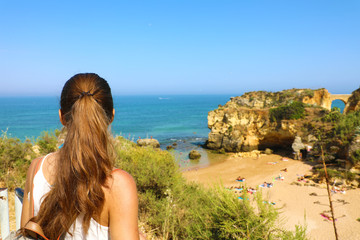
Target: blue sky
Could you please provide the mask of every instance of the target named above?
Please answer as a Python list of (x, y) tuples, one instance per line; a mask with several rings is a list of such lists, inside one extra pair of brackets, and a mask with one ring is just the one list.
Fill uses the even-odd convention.
[(249, 91), (261, 90), (276, 91), (291, 88), (326, 88), (332, 93), (349, 93), (360, 87), (360, 1), (302, 0), (271, 1), (241, 0), (203, 1), (199, 0), (187, 1), (51, 1), (14, 1), (0, 1), (0, 96), (25, 95), (59, 95), (64, 82), (77, 72), (96, 72), (110, 83), (114, 94), (120, 95), (155, 94), (161, 95), (180, 94), (239, 94)]

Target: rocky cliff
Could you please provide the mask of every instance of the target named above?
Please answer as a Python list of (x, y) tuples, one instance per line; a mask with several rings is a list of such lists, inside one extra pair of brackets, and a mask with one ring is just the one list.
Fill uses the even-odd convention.
[(352, 92), (351, 96), (350, 96), (344, 110), (344, 114), (360, 110), (360, 88)]
[(308, 104), (322, 107), (329, 110), (331, 106), (331, 102), (330, 98), (331, 94), (325, 89), (311, 90), (313, 89), (290, 89), (277, 92), (272, 92), (260, 91), (248, 92), (241, 96), (232, 98), (230, 102), (235, 102), (239, 106), (260, 109), (275, 107), (281, 105), (285, 105), (290, 103), (294, 101), (299, 101)]
[[(208, 136), (207, 147), (211, 149), (224, 149), (231, 152), (248, 151), (268, 147), (290, 147), (296, 135), (301, 135), (301, 128), (310, 123), (312, 119), (321, 117), (326, 111), (324, 109), (330, 109), (331, 104), (330, 97), (330, 93), (325, 89), (314, 90), (308, 89), (292, 89), (279, 92), (268, 92), (262, 91), (245, 93), (244, 95), (238, 97), (234, 97), (223, 106), (219, 106), (219, 108), (208, 113), (208, 126), (211, 130)], [(287, 105), (294, 102), (300, 102), (307, 104), (305, 108), (305, 117), (301, 121), (289, 119), (284, 119), (277, 122), (270, 118), (270, 110), (281, 105)]]

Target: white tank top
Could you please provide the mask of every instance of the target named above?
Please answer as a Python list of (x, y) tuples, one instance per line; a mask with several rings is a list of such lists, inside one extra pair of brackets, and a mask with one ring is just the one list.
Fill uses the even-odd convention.
[[(89, 228), (87, 234), (84, 233), (82, 227), (82, 221), (83, 215), (80, 215), (72, 225), (69, 230), (72, 234), (72, 236), (66, 233), (65, 240), (83, 240), (87, 239), (102, 240), (109, 240), (109, 228), (101, 225), (92, 218), (91, 219)], [(49, 154), (42, 159), (42, 161), (39, 170), (34, 177), (33, 183), (34, 185), (33, 189), (34, 207), (34, 215), (36, 216), (40, 208), (43, 196), (50, 191), (51, 185), (47, 181), (43, 173), (42, 168), (44, 162), (46, 158)]]

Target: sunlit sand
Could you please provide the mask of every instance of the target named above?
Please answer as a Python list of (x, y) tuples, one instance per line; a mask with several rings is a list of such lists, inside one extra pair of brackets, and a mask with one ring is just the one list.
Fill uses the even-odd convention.
[[(299, 177), (311, 173), (311, 164), (286, 158), (279, 155), (261, 155), (258, 157), (237, 157), (234, 154), (228, 157), (226, 161), (203, 168), (186, 171), (183, 174), (188, 181), (194, 181), (209, 186), (213, 184), (221, 184), (227, 188), (235, 187), (245, 185), (248, 187), (258, 188), (263, 194), (264, 200), (275, 204), (274, 207), (279, 208), (280, 216), (279, 225), (290, 230), (294, 230), (296, 224), (306, 225), (308, 235), (311, 239), (328, 240), (335, 239), (333, 227), (333, 223), (326, 217), (330, 208), (325, 184), (313, 186), (305, 181), (298, 181)], [(360, 224), (356, 219), (360, 217), (360, 189), (354, 190), (347, 190), (345, 194), (337, 193), (332, 195), (333, 204), (334, 208), (339, 239), (360, 239)], [(265, 182), (274, 184), (271, 188), (261, 188), (258, 186)], [(235, 181), (239, 176), (245, 178), (244, 182)], [(276, 179), (279, 175), (283, 176), (283, 180)], [(233, 189), (234, 192), (238, 190)]]

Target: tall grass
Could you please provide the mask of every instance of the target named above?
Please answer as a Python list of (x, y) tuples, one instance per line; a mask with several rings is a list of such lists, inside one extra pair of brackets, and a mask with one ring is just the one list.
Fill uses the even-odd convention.
[[(139, 197), (139, 213), (140, 221), (146, 224), (148, 230), (159, 239), (306, 239), (304, 227), (298, 227), (295, 232), (286, 231), (276, 227), (278, 212), (273, 206), (263, 202), (261, 195), (256, 195), (254, 202), (247, 200), (241, 201), (233, 193), (218, 186), (208, 189), (193, 183), (187, 183), (180, 173), (172, 155), (166, 151), (150, 148), (143, 148), (119, 136), (116, 140), (115, 149), (117, 154), (116, 165), (131, 174), (137, 182)], [(243, 196), (245, 200), (248, 196)]]

